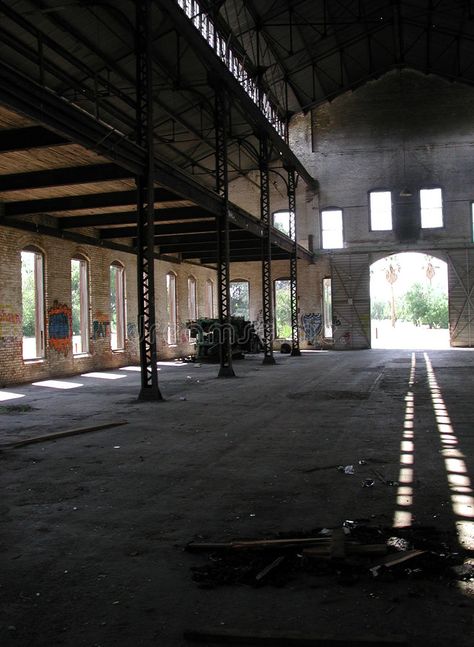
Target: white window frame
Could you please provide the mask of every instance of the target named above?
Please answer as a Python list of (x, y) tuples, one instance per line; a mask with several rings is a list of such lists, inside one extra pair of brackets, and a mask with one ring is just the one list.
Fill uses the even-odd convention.
[(321, 210), (321, 247), (324, 249), (338, 249), (344, 247), (344, 236), (343, 213), (342, 209), (334, 208)]
[[(421, 226), (422, 229), (428, 229), (443, 228), (444, 226), (443, 203), (442, 190), (439, 186), (434, 188), (420, 189), (419, 193)], [(427, 206), (426, 202), (430, 200), (430, 193), (432, 198), (435, 198), (434, 192), (439, 192), (439, 202), (438, 206)]]
[(168, 322), (167, 329), (167, 343), (173, 346), (177, 344), (177, 299), (176, 276), (173, 272), (169, 272), (166, 276), (167, 307)]
[[(72, 271), (73, 263), (79, 263), (79, 308), (80, 330), (79, 336), (80, 340), (80, 350), (76, 350), (73, 337), (73, 356), (79, 356), (89, 353), (89, 265), (88, 260), (80, 256), (71, 258), (71, 273)], [(72, 302), (72, 291), (71, 294), (71, 316), (73, 307)]]
[(110, 275), (111, 287), (113, 280), (115, 292), (116, 326), (115, 330), (112, 325), (112, 315), (111, 318), (110, 337), (111, 349), (114, 351), (121, 351), (125, 349), (126, 329), (126, 282), (125, 268), (121, 263), (114, 261), (110, 266)]
[(42, 252), (32, 248), (26, 248), (21, 251), (21, 262), (23, 266), (23, 254), (33, 254), (34, 286), (35, 316), (35, 356), (25, 356), (25, 346), (23, 341), (23, 348), (22, 355), (24, 360), (36, 360), (45, 358), (45, 312), (44, 269), (44, 256)]
[[(370, 226), (370, 231), (389, 231), (393, 230), (392, 208), (392, 195), (391, 191), (381, 190), (369, 191), (369, 204)], [(377, 202), (382, 202), (382, 196), (386, 204), (377, 204)]]

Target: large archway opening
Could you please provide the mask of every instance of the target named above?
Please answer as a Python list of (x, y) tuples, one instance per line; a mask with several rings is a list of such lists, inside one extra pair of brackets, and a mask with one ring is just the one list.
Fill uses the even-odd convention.
[(370, 268), (371, 334), (371, 348), (433, 348), (438, 349), (449, 348), (448, 279), (447, 263), (441, 259), (425, 253), (405, 252), (387, 256), (373, 263)]

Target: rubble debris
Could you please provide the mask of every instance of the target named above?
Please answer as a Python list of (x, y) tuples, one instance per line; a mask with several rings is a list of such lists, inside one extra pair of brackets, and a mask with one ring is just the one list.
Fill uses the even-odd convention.
[(375, 484), (375, 483), (374, 479), (368, 478), (363, 481), (362, 486), (365, 488), (370, 488), (374, 486)]
[(208, 561), (205, 565), (192, 567), (193, 579), (201, 588), (212, 588), (225, 585), (282, 586), (301, 575), (318, 576), (334, 576), (340, 584), (347, 585), (371, 576), (382, 582), (389, 582), (397, 578), (454, 579), (472, 579), (474, 575), (474, 562), (465, 560), (466, 555), (452, 552), (449, 543), (456, 544), (456, 537), (429, 527), (385, 528), (354, 520), (346, 520), (342, 527), (313, 529), (309, 532), (280, 533), (274, 537), (259, 539), (240, 539), (224, 542), (192, 541), (185, 548), (189, 551), (208, 553)]

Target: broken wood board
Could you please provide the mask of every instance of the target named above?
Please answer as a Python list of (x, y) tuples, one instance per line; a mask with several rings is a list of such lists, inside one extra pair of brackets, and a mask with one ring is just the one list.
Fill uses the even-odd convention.
[(323, 543), (329, 544), (331, 540), (330, 536), (325, 537), (300, 538), (280, 539), (248, 540), (226, 542), (191, 542), (187, 544), (186, 549), (192, 551), (209, 551), (214, 550), (237, 549), (268, 548), (286, 548)]
[(32, 444), (44, 442), (70, 436), (78, 435), (91, 432), (128, 424), (128, 421), (122, 421), (117, 421), (105, 423), (58, 432), (37, 436), (21, 440), (6, 444), (0, 445), (0, 449), (9, 449), (16, 448)]
[(384, 637), (372, 636), (357, 636), (344, 638), (316, 635), (310, 636), (295, 632), (280, 633), (270, 632), (262, 632), (254, 634), (237, 631), (208, 629), (208, 630), (184, 631), (184, 637), (187, 641), (201, 643), (215, 643), (240, 645), (244, 647), (258, 646), (279, 647), (371, 647), (409, 647), (409, 643), (405, 637), (401, 636)]
[[(387, 546), (384, 544), (361, 544), (346, 542), (345, 547), (345, 551), (347, 555), (386, 555), (387, 551)], [(330, 549), (330, 545), (325, 546), (316, 546), (304, 549), (302, 554), (306, 557), (326, 557), (328, 558), (332, 556)]]

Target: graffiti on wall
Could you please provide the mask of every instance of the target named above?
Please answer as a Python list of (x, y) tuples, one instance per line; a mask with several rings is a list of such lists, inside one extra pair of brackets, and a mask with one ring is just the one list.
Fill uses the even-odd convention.
[(20, 313), (15, 312), (11, 305), (0, 304), (0, 336), (1, 338), (21, 336), (21, 327), (22, 321)]
[(94, 340), (100, 339), (104, 339), (110, 337), (111, 330), (110, 327), (110, 321), (109, 316), (100, 312), (97, 312), (94, 319), (92, 323), (92, 335)]
[(48, 319), (48, 328), (49, 346), (58, 352), (67, 355), (72, 347), (72, 313), (71, 309), (68, 305), (59, 303), (56, 299), (47, 311)]
[(137, 326), (136, 324), (132, 322), (127, 324), (127, 338), (130, 339), (134, 339), (139, 336), (138, 335)]
[(301, 315), (301, 320), (304, 334), (307, 342), (313, 345), (316, 343), (317, 338), (321, 331), (322, 327), (322, 317), (321, 313), (309, 313)]

